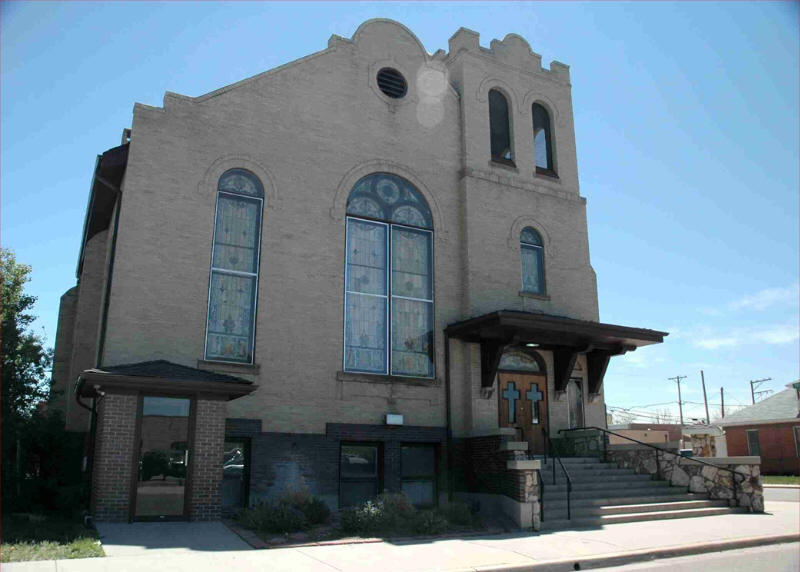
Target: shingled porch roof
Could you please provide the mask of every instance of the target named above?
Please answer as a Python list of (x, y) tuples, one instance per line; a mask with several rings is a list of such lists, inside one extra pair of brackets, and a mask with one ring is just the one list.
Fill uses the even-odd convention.
[(505, 348), (514, 345), (534, 344), (538, 349), (553, 351), (555, 388), (558, 392), (565, 390), (578, 355), (585, 353), (587, 357), (589, 393), (599, 393), (610, 357), (632, 351), (639, 347), (663, 342), (668, 332), (588, 321), (547, 314), (509, 310), (500, 310), (451, 324), (444, 329), (447, 337), (481, 344), (482, 386), (488, 387), (493, 384), (501, 356)]

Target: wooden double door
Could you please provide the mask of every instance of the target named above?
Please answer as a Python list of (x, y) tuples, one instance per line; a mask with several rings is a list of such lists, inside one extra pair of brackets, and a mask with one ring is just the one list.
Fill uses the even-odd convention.
[(547, 426), (547, 414), (548, 408), (546, 375), (540, 374), (502, 371), (498, 373), (499, 383), (499, 418), (501, 427), (511, 427), (516, 429), (518, 438), (529, 442), (529, 452), (537, 454), (544, 454), (546, 445), (545, 432)]

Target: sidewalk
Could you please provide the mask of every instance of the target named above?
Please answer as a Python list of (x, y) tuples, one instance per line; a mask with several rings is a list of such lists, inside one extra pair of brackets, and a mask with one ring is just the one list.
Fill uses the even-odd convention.
[[(540, 534), (521, 533), (457, 539), (298, 547), (266, 550), (218, 550), (202, 542), (194, 544), (205, 548), (192, 550), (164, 547), (135, 550), (129, 541), (124, 550), (115, 545), (106, 545), (107, 558), (4, 564), (3, 569), (9, 572), (82, 572), (175, 571), (208, 572), (217, 570), (256, 571), (354, 571), (409, 572), (439, 570), (455, 571), (573, 570), (576, 563), (583, 569), (618, 565), (660, 557), (700, 553), (751, 545), (797, 540), (800, 520), (800, 504), (792, 502), (767, 502), (767, 514), (740, 514), (609, 525), (603, 528)], [(185, 524), (188, 531), (193, 524)]]

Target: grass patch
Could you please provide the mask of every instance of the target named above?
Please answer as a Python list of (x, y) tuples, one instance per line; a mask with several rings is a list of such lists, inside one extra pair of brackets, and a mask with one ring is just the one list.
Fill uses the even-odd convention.
[(800, 485), (800, 476), (784, 475), (762, 475), (762, 484), (772, 484), (795, 485)]
[(56, 515), (18, 514), (2, 516), (2, 544), (0, 548), (0, 561), (6, 562), (103, 557), (104, 553), (96, 530), (85, 527), (79, 520)]

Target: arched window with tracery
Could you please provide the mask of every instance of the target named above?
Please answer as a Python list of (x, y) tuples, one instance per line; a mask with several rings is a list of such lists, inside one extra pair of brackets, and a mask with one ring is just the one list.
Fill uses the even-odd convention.
[(488, 95), (489, 104), (490, 134), (491, 159), (498, 162), (513, 163), (513, 154), (508, 100), (498, 89), (491, 89)]
[(522, 291), (525, 292), (544, 295), (546, 291), (545, 287), (544, 272), (544, 258), (543, 245), (541, 237), (537, 231), (531, 227), (526, 227), (521, 231), (520, 242), (520, 249), (522, 273)]
[(433, 224), (430, 210), (424, 198), (410, 182), (394, 174), (375, 173), (358, 180), (347, 200), (345, 278), (344, 371), (419, 377), (434, 377), (433, 344)]
[(253, 363), (261, 226), (264, 196), (263, 186), (257, 177), (249, 171), (237, 168), (226, 171), (219, 179), (216, 205), (214, 234), (209, 288), (205, 354), (206, 360), (246, 363)]
[(553, 159), (551, 123), (550, 115), (545, 107), (535, 102), (532, 107), (534, 148), (534, 155), (536, 172), (541, 174), (556, 175)]

